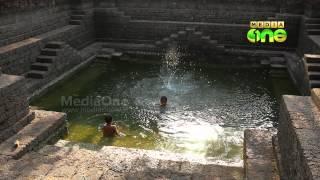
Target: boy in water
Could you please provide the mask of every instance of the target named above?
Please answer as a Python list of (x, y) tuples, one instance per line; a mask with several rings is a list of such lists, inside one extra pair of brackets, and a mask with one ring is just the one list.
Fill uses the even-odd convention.
[(117, 135), (118, 137), (119, 133), (115, 125), (112, 125), (112, 117), (111, 115), (107, 115), (105, 118), (105, 123), (102, 128), (104, 138), (105, 137), (113, 137)]
[(167, 97), (166, 96), (162, 96), (160, 99), (160, 106), (162, 107), (166, 107), (167, 103)]

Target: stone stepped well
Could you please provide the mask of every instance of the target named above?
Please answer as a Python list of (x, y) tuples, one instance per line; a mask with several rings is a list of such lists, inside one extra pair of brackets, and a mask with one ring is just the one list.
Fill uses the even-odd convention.
[(309, 54), (305, 54), (303, 60), (305, 65), (306, 77), (308, 78), (309, 82), (310, 91), (313, 88), (320, 88), (320, 55)]
[[(49, 178), (74, 179), (144, 179), (148, 180), (157, 179), (197, 179), (201, 180), (210, 179), (218, 179), (239, 180), (243, 180), (243, 168), (239, 165), (227, 165), (209, 162), (205, 159), (178, 154), (146, 150), (133, 149), (109, 146), (99, 147), (98, 148), (91, 145), (73, 143), (66, 141), (60, 141), (54, 145), (48, 145), (38, 151), (29, 153), (18, 160), (11, 160), (0, 165), (2, 171), (3, 177), (14, 179), (19, 178), (23, 179), (44, 177)], [(22, 171), (15, 171), (20, 168)]]

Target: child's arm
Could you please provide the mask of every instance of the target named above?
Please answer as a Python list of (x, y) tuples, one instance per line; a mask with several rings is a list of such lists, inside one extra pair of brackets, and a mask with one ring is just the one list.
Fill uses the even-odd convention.
[(119, 136), (120, 136), (120, 134), (116, 126), (114, 126), (114, 130), (116, 135)]

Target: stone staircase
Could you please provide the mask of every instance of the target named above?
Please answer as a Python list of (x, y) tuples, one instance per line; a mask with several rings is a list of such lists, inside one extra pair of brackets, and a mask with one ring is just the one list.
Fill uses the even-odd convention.
[(65, 44), (64, 42), (60, 42), (56, 41), (58, 42), (50, 42), (47, 44), (45, 46), (41, 51), (40, 56), (37, 57), (36, 62), (31, 65), (31, 72), (30, 70), (27, 74), (27, 77), (30, 78), (43, 79), (48, 73), (55, 60), (58, 55), (59, 51), (61, 51)]
[(102, 48), (98, 53), (96, 57), (99, 59), (110, 59), (108, 60), (114, 59), (118, 59), (124, 54), (121, 52), (117, 52), (115, 49), (111, 48)]
[(84, 10), (77, 9), (73, 9), (71, 12), (71, 15), (69, 23), (71, 25), (81, 25), (84, 18), (86, 14)]
[(305, 64), (306, 70), (306, 74), (309, 80), (309, 85), (310, 89), (315, 88), (319, 88), (320, 86), (320, 55), (309, 54), (305, 54), (303, 59)]
[(270, 57), (270, 69), (269, 74), (273, 77), (287, 77), (288, 75), (286, 63), (286, 59), (283, 57)]
[(305, 21), (306, 30), (308, 35), (320, 35), (320, 18), (306, 18)]
[(212, 40), (210, 36), (206, 36), (203, 32), (195, 30), (197, 29), (193, 27), (188, 27), (183, 30), (177, 32), (169, 35), (171, 36), (167, 37), (166, 37), (161, 40), (155, 42), (156, 47), (166, 47), (171, 44), (178, 43), (180, 47), (181, 46), (188, 46), (193, 43), (193, 46), (200, 46), (206, 48), (214, 49), (222, 51), (224, 51), (224, 46), (220, 45), (219, 45), (217, 40)]

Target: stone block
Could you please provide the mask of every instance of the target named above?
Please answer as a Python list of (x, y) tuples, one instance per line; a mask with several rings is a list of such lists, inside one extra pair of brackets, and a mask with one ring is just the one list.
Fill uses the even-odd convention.
[(291, 180), (300, 179), (319, 179), (319, 175), (320, 169), (319, 165), (320, 159), (320, 151), (319, 153), (320, 146), (319, 142), (320, 134), (320, 111), (310, 97), (302, 96), (284, 96), (281, 104), (279, 124), (278, 138), (280, 150), (282, 167), (284, 172), (283, 172), (286, 177)]

